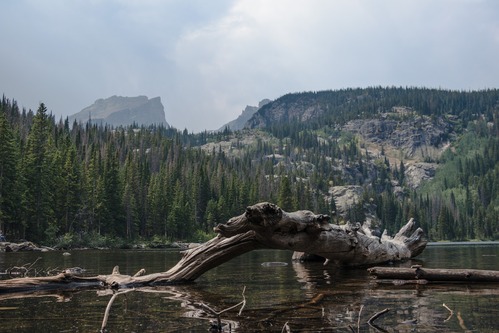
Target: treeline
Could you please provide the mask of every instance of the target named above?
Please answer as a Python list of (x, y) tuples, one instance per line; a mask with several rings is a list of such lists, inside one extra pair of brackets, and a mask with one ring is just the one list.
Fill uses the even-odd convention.
[(403, 106), (413, 108), (418, 114), (436, 117), (443, 115), (452, 115), (459, 116), (461, 123), (466, 127), (468, 122), (477, 119), (477, 112), (488, 121), (492, 121), (494, 114), (497, 110), (497, 105), (499, 98), (499, 89), (493, 89), (461, 91), (412, 87), (379, 87), (353, 88), (287, 94), (272, 102), (265, 105), (260, 109), (263, 114), (278, 105), (283, 105), (289, 108), (300, 106), (305, 109), (311, 105), (317, 106), (326, 111), (319, 116), (307, 121), (308, 126), (322, 126), (326, 124), (344, 123), (350, 120), (360, 118), (369, 118), (381, 112), (389, 111), (394, 106)]
[(299, 186), (292, 192), (279, 192), (279, 181), (274, 166), (277, 162), (274, 157), (256, 156), (255, 149), (271, 153), (273, 149), (260, 141), (254, 148), (248, 148), (243, 158), (232, 158), (220, 151), (207, 152), (191, 145), (221, 138), (216, 134), (210, 135), (206, 133), (194, 135), (162, 127), (141, 127), (113, 128), (89, 123), (82, 125), (61, 120), (57, 122), (42, 103), (36, 112), (20, 110), (16, 102), (3, 97), (0, 109), (0, 226), (10, 239), (27, 239), (38, 242), (75, 244), (92, 242), (97, 239), (121, 242), (152, 239), (169, 240), (203, 240), (210, 236), (214, 226), (242, 213), (247, 205), (266, 200), (276, 202), (294, 202), (292, 206), (324, 211), (324, 201), (318, 193)]
[[(414, 216), (433, 240), (497, 239), (499, 235), (499, 141), (498, 91), (460, 92), (410, 88), (369, 88), (287, 95), (282, 97), (286, 103), (306, 103), (298, 98), (305, 96), (310, 103), (321, 103), (328, 112), (306, 122), (296, 120), (274, 124), (266, 129), (193, 134), (159, 126), (115, 128), (90, 123), (81, 124), (55, 119), (42, 103), (36, 112), (20, 110), (16, 102), (3, 97), (0, 107), (0, 227), (10, 239), (26, 239), (38, 242), (71, 246), (108, 244), (119, 245), (141, 241), (204, 240), (212, 236), (212, 227), (244, 212), (245, 206), (262, 201), (276, 202), (285, 210), (309, 209), (319, 213), (332, 214), (334, 222), (360, 222), (373, 215), (382, 222), (381, 228), (393, 233)], [(370, 157), (353, 135), (341, 131), (341, 124), (356, 117), (372, 117), (389, 110), (394, 106), (410, 107), (419, 114), (438, 116), (452, 115), (455, 140), (453, 147), (442, 156), (436, 178), (415, 192), (406, 187), (404, 162), (392, 166), (387, 156)], [(330, 187), (339, 185), (361, 185), (364, 189), (362, 197), (341, 216), (335, 216), (336, 204), (330, 193)], [(395, 187), (403, 188), (402, 195), (395, 193)]]

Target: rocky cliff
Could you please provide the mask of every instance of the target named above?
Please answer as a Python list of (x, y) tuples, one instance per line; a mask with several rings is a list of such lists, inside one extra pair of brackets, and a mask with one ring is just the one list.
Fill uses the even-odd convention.
[(149, 99), (145, 96), (129, 97), (113, 96), (106, 99), (98, 99), (91, 105), (83, 109), (79, 112), (69, 117), (69, 121), (72, 122), (75, 120), (79, 122), (86, 122), (90, 120), (94, 123), (105, 123), (114, 126), (125, 126), (134, 124), (143, 125), (150, 125), (154, 124), (169, 127), (169, 124), (166, 122), (164, 108), (159, 97)]
[(246, 107), (238, 117), (238, 118), (224, 125), (218, 129), (218, 131), (222, 131), (226, 129), (227, 128), (234, 131), (243, 129), (248, 121), (250, 119), (254, 116), (253, 115), (265, 105), (271, 102), (270, 100), (267, 99), (261, 100), (258, 105), (259, 106), (246, 106)]
[(401, 157), (406, 159), (427, 160), (432, 160), (439, 157), (442, 151), (446, 148), (453, 133), (453, 123), (444, 117), (433, 117), (423, 116), (408, 112), (407, 108), (401, 107), (393, 107), (391, 112), (383, 113), (376, 118), (366, 119), (357, 119), (349, 121), (343, 128), (343, 130), (353, 133), (361, 137), (367, 145), (375, 146), (386, 149), (396, 149), (402, 153)]
[(246, 122), (245, 127), (252, 128), (263, 128), (271, 126), (273, 124), (292, 121), (296, 120), (301, 122), (305, 122), (312, 119), (316, 118), (324, 113), (324, 111), (314, 96), (306, 96), (290, 94), (269, 103), (262, 107)]

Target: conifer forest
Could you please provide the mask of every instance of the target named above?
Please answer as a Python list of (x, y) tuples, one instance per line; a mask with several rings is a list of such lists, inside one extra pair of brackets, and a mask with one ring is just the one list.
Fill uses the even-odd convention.
[[(16, 101), (3, 96), (0, 106), (0, 228), (10, 240), (28, 240), (58, 247), (109, 246), (124, 247), (143, 242), (157, 245), (177, 241), (204, 241), (214, 236), (213, 227), (243, 212), (246, 206), (265, 201), (274, 202), (287, 211), (306, 209), (332, 216), (332, 223), (363, 222), (368, 217), (378, 223), (378, 228), (392, 234), (413, 216), (431, 240), (499, 240), (499, 90), (459, 91), (419, 88), (373, 87), (288, 94), (261, 108), (256, 116), (267, 122), (237, 131), (190, 133), (186, 130), (156, 126), (113, 127), (91, 123), (71, 123), (66, 119), (56, 119), (49, 111), (50, 106), (41, 103), (37, 110), (21, 109)], [(378, 145), (368, 144), (357, 134), (345, 129), (347, 122), (391, 117), (399, 121), (415, 118), (446, 128), (433, 147), (443, 147), (440, 154), (423, 154), (420, 162), (437, 164), (435, 174), (416, 187), (408, 185), (407, 164), (417, 158), (389, 148), (383, 130), (376, 132)], [(353, 185), (363, 188), (358, 200), (340, 213), (331, 187)], [(302, 115), (275, 122), (272, 112), (278, 106)], [(323, 112), (307, 117), (303, 116), (312, 104)], [(412, 112), (393, 114), (392, 110), (398, 106)], [(379, 149), (379, 154), (369, 153), (372, 147)]]

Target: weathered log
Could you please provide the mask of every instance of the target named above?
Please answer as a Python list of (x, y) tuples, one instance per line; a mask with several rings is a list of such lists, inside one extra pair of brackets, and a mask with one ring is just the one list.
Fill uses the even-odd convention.
[(87, 288), (127, 288), (188, 282), (193, 281), (205, 272), (241, 254), (260, 248), (284, 249), (314, 254), (339, 264), (350, 265), (369, 265), (391, 261), (397, 261), (415, 257), (423, 251), (427, 243), (420, 228), (416, 228), (412, 219), (392, 238), (385, 235), (380, 238), (371, 235), (357, 225), (347, 225), (341, 226), (329, 224), (329, 215), (317, 215), (309, 211), (286, 212), (274, 204), (264, 202), (248, 207), (243, 215), (231, 218), (226, 224), (221, 224), (214, 228), (218, 236), (195, 248), (185, 251), (182, 258), (176, 265), (166, 272), (149, 274), (123, 275), (116, 270), (112, 274), (89, 277), (83, 277), (65, 273), (50, 277), (13, 279), (0, 282), (0, 292), (76, 288), (80, 286)]
[(375, 267), (368, 269), (370, 274), (377, 279), (390, 279), (398, 281), (421, 281), (444, 282), (499, 282), (499, 271), (487, 270), (463, 269), (433, 269), (423, 268), (419, 266), (409, 268), (391, 267)]
[(0, 251), (7, 252), (33, 251), (46, 252), (53, 250), (54, 249), (44, 246), (41, 247), (31, 242), (26, 241), (24, 242), (17, 243), (9, 242), (0, 242)]
[(408, 259), (419, 255), (427, 245), (422, 229), (416, 227), (415, 222), (412, 218), (392, 239), (385, 234), (380, 238), (366, 233), (359, 224), (353, 225), (349, 224), (340, 226), (329, 224), (329, 215), (316, 215), (309, 211), (286, 212), (277, 206), (269, 203), (261, 203), (247, 208), (245, 213), (229, 220), (226, 224), (219, 225), (214, 229), (222, 236), (229, 237), (250, 231), (254, 231), (256, 241), (266, 248), (285, 249), (312, 254), (346, 265), (356, 266)]

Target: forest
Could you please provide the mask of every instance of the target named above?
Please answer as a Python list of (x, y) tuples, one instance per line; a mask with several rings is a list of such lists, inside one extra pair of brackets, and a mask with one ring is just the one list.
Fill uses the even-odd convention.
[[(27, 240), (61, 248), (92, 247), (126, 247), (141, 243), (156, 247), (176, 241), (202, 242), (214, 236), (213, 227), (240, 213), (247, 206), (263, 201), (274, 202), (287, 211), (305, 209), (332, 216), (332, 223), (363, 222), (367, 214), (375, 216), (381, 230), (396, 231), (413, 216), (431, 240), (497, 240), (499, 236), (499, 90), (463, 92), (420, 88), (375, 88), (289, 94), (275, 101), (284, 105), (298, 101), (304, 105), (310, 101), (328, 111), (304, 122), (293, 118), (286, 122), (270, 123), (265, 127), (232, 131), (192, 133), (162, 126), (145, 126), (113, 127), (89, 122), (84, 124), (55, 118), (42, 102), (36, 111), (21, 109), (16, 101), (3, 96), (0, 107), (0, 228), (10, 240)], [(436, 118), (442, 116), (452, 122), (451, 145), (435, 162), (439, 165), (434, 178), (415, 190), (405, 185), (405, 164), (394, 164), (382, 156), (374, 158), (363, 149), (356, 136), (342, 130), (342, 125), (352, 119), (375, 117), (397, 104), (410, 107), (420, 115)], [(329, 190), (331, 185), (360, 185), (364, 188), (362, 197), (343, 214), (336, 214), (336, 203)], [(403, 197), (394, 195), (394, 183), (404, 188)], [(353, 178), (340, 170), (346, 166), (356, 171)], [(260, 109), (259, 116), (264, 116), (272, 102)]]

